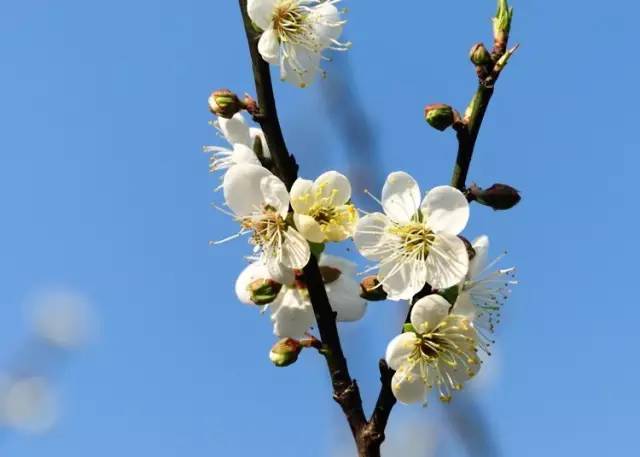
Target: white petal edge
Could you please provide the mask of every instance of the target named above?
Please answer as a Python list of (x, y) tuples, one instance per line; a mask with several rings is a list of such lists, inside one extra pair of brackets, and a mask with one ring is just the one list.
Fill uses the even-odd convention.
[(420, 189), (416, 182), (409, 174), (400, 171), (389, 174), (383, 187), (381, 200), (385, 213), (395, 222), (402, 223), (409, 222), (419, 209), (420, 201)]
[(326, 241), (326, 235), (322, 232), (320, 224), (312, 217), (304, 214), (294, 213), (294, 222), (299, 233), (307, 240), (314, 243), (322, 243)]
[(464, 242), (454, 235), (443, 233), (438, 233), (428, 255), (426, 260), (427, 270), (427, 282), (435, 289), (445, 289), (458, 284), (466, 278), (469, 263), (467, 250)]
[(433, 329), (443, 320), (447, 317), (451, 306), (445, 298), (437, 294), (433, 294), (422, 298), (416, 302), (411, 311), (410, 320), (415, 329), (420, 333), (424, 333)]
[(334, 206), (344, 205), (351, 197), (352, 190), (351, 185), (347, 177), (340, 173), (335, 171), (328, 171), (319, 176), (315, 181), (313, 187), (313, 193), (319, 193), (324, 198), (328, 198), (332, 197), (331, 202)]
[(296, 213), (307, 214), (315, 201), (314, 195), (312, 193), (313, 181), (299, 178), (293, 184), (290, 192), (291, 206)]
[(337, 320), (341, 322), (352, 322), (360, 320), (365, 314), (367, 307), (367, 301), (360, 297), (360, 285), (352, 278), (343, 274), (335, 281), (325, 285), (329, 300), (333, 309), (337, 314)]
[(418, 341), (416, 334), (412, 332), (405, 332), (395, 337), (388, 343), (385, 354), (385, 361), (390, 368), (397, 371), (407, 360), (415, 348)]
[(487, 261), (490, 243), (488, 236), (483, 235), (472, 241), (472, 246), (475, 252), (474, 258), (470, 261), (468, 277), (471, 278), (475, 278), (481, 274), (482, 274), (487, 265)]
[(230, 168), (224, 177), (223, 184), (224, 197), (227, 205), (237, 216), (242, 217), (248, 216), (258, 211), (262, 211), (265, 203), (262, 185), (262, 180), (271, 177), (276, 177), (271, 172), (260, 166), (252, 164), (240, 164)]
[(283, 265), (292, 269), (302, 269), (307, 265), (311, 254), (309, 245), (306, 239), (296, 230), (292, 227), (289, 227), (284, 235), (285, 239), (282, 246), (282, 258), (280, 261)]
[(377, 277), (387, 295), (388, 299), (393, 301), (406, 300), (410, 299), (423, 288), (426, 282), (426, 264), (420, 261), (414, 262), (408, 262), (402, 261), (402, 263), (394, 262), (381, 263)]
[(232, 118), (228, 119), (220, 117), (217, 120), (217, 125), (220, 131), (227, 141), (228, 142), (233, 145), (238, 143), (243, 144), (249, 147), (252, 147), (251, 141), (250, 130), (241, 112), (235, 114)]
[(279, 56), (280, 46), (277, 35), (272, 26), (269, 26), (262, 34), (258, 42), (258, 50), (264, 60), (271, 64), (279, 64)]
[(430, 190), (425, 197), (422, 203), (421, 208), (426, 219), (427, 224), (435, 233), (445, 232), (453, 235), (457, 235), (466, 227), (470, 213), (468, 201), (461, 191), (451, 186), (439, 186)]
[(404, 404), (412, 404), (424, 401), (429, 390), (428, 386), (424, 382), (420, 374), (420, 368), (418, 364), (409, 370), (407, 365), (403, 365), (394, 375), (391, 382), (392, 391), (397, 400)]
[(267, 29), (271, 25), (275, 7), (279, 0), (247, 0), (247, 12), (250, 18), (257, 26), (263, 30)]
[(312, 306), (310, 302), (304, 298), (303, 294), (297, 289), (287, 289), (282, 298), (278, 303), (272, 303), (270, 307), (271, 311), (271, 319), (274, 324), (274, 334), (280, 337), (288, 337), (298, 339), (303, 338), (305, 334), (315, 322)]
[(358, 222), (353, 238), (357, 248), (361, 255), (370, 260), (380, 260), (391, 253), (384, 251), (384, 241), (387, 236), (387, 228), (392, 224), (389, 218), (385, 215), (381, 213), (372, 213), (361, 218)]

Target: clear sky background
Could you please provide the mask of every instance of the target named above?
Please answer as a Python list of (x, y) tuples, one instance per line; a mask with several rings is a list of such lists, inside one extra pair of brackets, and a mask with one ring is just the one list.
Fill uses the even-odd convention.
[[(0, 454), (13, 457), (210, 456), (266, 455), (322, 457), (340, 455), (346, 425), (331, 397), (324, 362), (309, 352), (291, 369), (273, 369), (266, 355), (273, 341), (269, 319), (236, 302), (232, 285), (244, 264), (245, 240), (210, 248), (207, 241), (231, 234), (235, 224), (209, 206), (221, 199), (201, 146), (222, 143), (210, 126), (205, 99), (217, 87), (253, 92), (247, 49), (235, 0), (136, 1), (24, 0), (0, 5), (0, 197), (3, 219), (0, 234), (0, 369), (29, 335), (23, 312), (30, 295), (45, 287), (65, 287), (86, 295), (94, 305), (100, 328), (91, 344), (70, 358), (54, 379), (61, 407), (58, 426), (45, 436), (0, 433)], [(496, 254), (507, 248), (506, 265), (516, 264), (520, 283), (504, 311), (494, 358), (485, 366), (487, 374), (453, 403), (477, 402), (501, 456), (632, 454), (638, 443), (637, 330), (638, 213), (636, 171), (639, 166), (637, 2), (545, 2), (518, 0), (511, 38), (523, 45), (499, 83), (478, 144), (469, 179), (483, 185), (506, 181), (523, 191), (523, 202), (513, 211), (499, 213), (474, 205), (467, 236), (489, 233)], [(407, 169), (425, 188), (448, 182), (455, 152), (455, 136), (430, 129), (423, 121), (422, 108), (429, 102), (447, 102), (463, 110), (476, 84), (466, 53), (475, 41), (490, 42), (494, 0), (364, 2), (349, 0), (347, 37), (355, 43), (349, 57), (355, 83), (375, 135), (380, 154), (378, 174)], [(345, 167), (348, 155), (322, 101), (324, 82), (303, 91), (275, 83), (285, 133), (306, 177)], [(402, 318), (396, 303), (373, 303), (363, 322), (340, 329), (369, 411), (378, 388), (375, 365)], [(447, 425), (450, 414), (437, 404), (395, 409), (390, 433), (413, 441), (437, 443), (439, 455), (464, 455)]]

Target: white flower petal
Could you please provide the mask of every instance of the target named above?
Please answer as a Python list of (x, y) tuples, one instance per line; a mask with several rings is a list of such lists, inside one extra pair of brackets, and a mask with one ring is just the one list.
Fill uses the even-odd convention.
[(322, 243), (326, 241), (326, 237), (321, 228), (320, 224), (312, 217), (304, 214), (294, 213), (294, 221), (297, 229), (304, 238), (313, 243)]
[(253, 262), (244, 269), (237, 278), (235, 285), (235, 291), (238, 298), (242, 303), (249, 304), (254, 304), (251, 300), (251, 294), (248, 289), (251, 283), (259, 279), (270, 279), (272, 276), (265, 265), (260, 262)]
[(262, 129), (255, 127), (251, 127), (250, 129), (251, 147), (255, 147), (254, 146), (258, 138), (261, 142), (262, 148), (262, 153), (265, 158), (271, 158), (271, 155), (266, 138)]
[(351, 197), (351, 185), (347, 177), (342, 174), (335, 171), (329, 171), (319, 176), (315, 181), (313, 187), (313, 193), (316, 194), (316, 193), (320, 194), (322, 198), (329, 198), (334, 207), (345, 204)]
[(290, 83), (302, 88), (308, 87), (315, 79), (320, 70), (321, 54), (307, 49), (301, 46), (295, 45), (288, 45), (286, 51), (288, 55), (287, 59), (281, 56), (280, 70), (282, 80)]
[(256, 212), (264, 209), (265, 200), (262, 180), (270, 180), (275, 177), (271, 172), (262, 167), (252, 164), (240, 164), (230, 168), (224, 177), (223, 186), (225, 202), (234, 213), (240, 217), (248, 216)]
[(405, 404), (411, 404), (424, 401), (429, 389), (421, 377), (419, 364), (411, 368), (404, 364), (394, 375), (391, 382), (392, 392), (398, 401)]
[(288, 337), (296, 339), (300, 339), (304, 337), (309, 328), (315, 324), (315, 318), (311, 303), (306, 298), (303, 292), (298, 289), (287, 289), (280, 301), (270, 304), (271, 318), (274, 324), (274, 334), (280, 337)]
[(279, 58), (280, 44), (277, 35), (272, 26), (269, 26), (262, 34), (258, 42), (258, 50), (264, 60), (269, 63), (274, 64), (279, 64)]
[(394, 370), (398, 370), (407, 360), (415, 348), (418, 341), (416, 334), (412, 332), (405, 332), (392, 339), (387, 346), (385, 357), (386, 362), (389, 367)]
[(247, 0), (247, 12), (253, 23), (263, 30), (267, 29), (271, 24), (275, 9), (279, 1), (280, 0)]
[(293, 184), (290, 192), (291, 200), (291, 206), (296, 213), (304, 214), (308, 214), (310, 208), (315, 202), (315, 198), (312, 193), (313, 181), (299, 178)]
[(421, 334), (434, 329), (441, 321), (447, 317), (451, 306), (447, 300), (438, 294), (433, 294), (422, 298), (416, 302), (411, 311), (410, 319), (413, 326)]
[(359, 320), (364, 316), (367, 306), (367, 301), (360, 297), (360, 287), (359, 283), (349, 276), (342, 274), (337, 280), (325, 285), (326, 291), (333, 310), (337, 313), (337, 320), (341, 322), (351, 322)]
[(320, 258), (318, 262), (320, 266), (328, 266), (340, 270), (343, 275), (351, 276), (355, 276), (357, 273), (357, 264), (339, 256), (335, 256), (323, 253)]
[(295, 275), (292, 269), (285, 266), (276, 260), (265, 263), (261, 262), (266, 268), (268, 272), (271, 279), (281, 284), (290, 286), (294, 283), (295, 279)]
[(249, 127), (247, 125), (241, 112), (235, 114), (232, 118), (228, 119), (220, 117), (217, 120), (217, 125), (223, 135), (228, 142), (233, 145), (239, 143), (247, 146), (252, 147)]
[(292, 227), (288, 227), (287, 231), (284, 234), (285, 239), (282, 245), (282, 257), (281, 262), (283, 265), (292, 269), (303, 269), (307, 264), (311, 256), (309, 245), (305, 238), (296, 230)]
[(461, 290), (458, 295), (455, 303), (452, 309), (452, 314), (461, 315), (465, 317), (470, 320), (475, 319), (477, 311), (477, 309), (472, 300), (470, 293), (466, 291)]
[(231, 156), (233, 164), (237, 164), (248, 163), (256, 165), (260, 165), (260, 162), (254, 152), (251, 148), (241, 143), (238, 143), (233, 146), (233, 150)]
[(387, 294), (387, 298), (394, 301), (410, 299), (423, 288), (426, 282), (426, 266), (425, 262), (419, 261), (403, 261), (397, 262), (387, 262), (380, 265), (377, 277), (382, 284), (384, 290)]
[(390, 254), (390, 252), (385, 252), (384, 243), (388, 236), (387, 229), (392, 223), (387, 216), (381, 213), (371, 213), (360, 219), (357, 225), (354, 235), (354, 242), (361, 255), (370, 260), (380, 260)]
[(383, 187), (382, 194), (382, 204), (385, 212), (393, 221), (398, 223), (409, 222), (416, 213), (419, 208), (420, 202), (420, 192), (418, 184), (411, 176), (404, 172), (393, 172), (388, 177)]
[(469, 218), (469, 205), (467, 200), (462, 192), (455, 188), (450, 186), (439, 186), (430, 190), (425, 197), (421, 206), (423, 213), (426, 218), (426, 223), (435, 233), (444, 232), (454, 235), (459, 234), (465, 227)]
[(472, 241), (472, 246), (475, 252), (475, 256), (470, 262), (468, 276), (470, 278), (475, 278), (483, 272), (486, 267), (489, 249), (489, 239), (485, 234)]
[(343, 30), (342, 19), (340, 18), (339, 11), (331, 2), (323, 2), (313, 9), (310, 15), (310, 20), (314, 22), (314, 30), (317, 35), (320, 48), (326, 48), (332, 45), (334, 40), (337, 40), (340, 36)]
[(456, 285), (465, 279), (468, 271), (468, 254), (465, 244), (457, 236), (444, 233), (438, 233), (428, 255), (426, 260), (427, 268), (427, 282), (435, 289), (445, 289)]
[(286, 218), (289, 208), (289, 194), (283, 182), (279, 178), (271, 174), (262, 178), (260, 182), (261, 191), (263, 196), (263, 202), (267, 205), (275, 209), (277, 213), (279, 213), (281, 217)]

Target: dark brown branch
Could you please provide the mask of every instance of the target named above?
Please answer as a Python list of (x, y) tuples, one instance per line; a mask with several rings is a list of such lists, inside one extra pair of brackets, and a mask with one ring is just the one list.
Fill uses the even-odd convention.
[[(331, 378), (335, 400), (341, 407), (346, 416), (358, 448), (359, 456), (366, 457), (370, 455), (365, 450), (365, 438), (363, 431), (367, 423), (363, 409), (357, 382), (351, 378), (341, 345), (336, 323), (336, 316), (330, 305), (316, 258), (312, 256), (308, 264), (304, 269), (304, 275), (323, 347), (322, 352), (326, 359)], [(288, 151), (279, 122), (271, 80), (269, 64), (263, 60), (258, 51), (257, 44), (259, 37), (247, 13), (247, 0), (239, 0), (252, 61), (259, 111), (255, 117), (263, 129), (275, 166), (275, 172), (290, 189), (297, 177), (298, 167), (294, 158)]]

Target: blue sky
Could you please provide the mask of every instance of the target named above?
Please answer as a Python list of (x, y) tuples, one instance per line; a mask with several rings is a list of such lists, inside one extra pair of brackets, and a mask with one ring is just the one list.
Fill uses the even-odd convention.
[[(231, 234), (234, 224), (209, 206), (220, 199), (200, 147), (217, 142), (205, 104), (209, 92), (217, 87), (253, 92), (249, 62), (236, 2), (215, 0), (108, 2), (26, 0), (2, 4), (0, 15), (0, 126), (0, 192), (4, 219), (0, 240), (0, 364), (10, 359), (28, 333), (23, 310), (29, 296), (41, 288), (60, 286), (79, 291), (94, 303), (100, 332), (89, 346), (72, 357), (55, 379), (61, 403), (61, 419), (53, 432), (35, 437), (11, 433), (0, 436), (0, 453), (14, 457), (148, 455), (157, 457), (245, 455), (332, 456), (345, 430), (341, 415), (331, 399), (324, 363), (311, 353), (289, 370), (273, 369), (266, 355), (273, 341), (268, 320), (236, 302), (232, 287), (248, 248), (242, 240), (211, 249), (207, 241)], [(535, 2), (518, 0), (512, 38), (523, 45), (500, 81), (478, 143), (469, 179), (483, 185), (504, 181), (522, 190), (524, 202), (514, 210), (500, 214), (474, 205), (467, 235), (490, 234), (496, 254), (507, 248), (507, 263), (517, 265), (520, 284), (503, 313), (491, 378), (465, 394), (480, 405), (503, 456), (584, 455), (631, 451), (638, 420), (634, 324), (640, 317), (634, 293), (638, 251), (634, 228), (638, 222), (634, 168), (640, 165), (638, 158), (635, 19), (640, 7), (629, 0), (607, 7), (598, 2)], [(463, 110), (476, 84), (466, 53), (475, 41), (489, 41), (493, 0), (444, 2), (350, 2), (347, 35), (355, 44), (349, 55), (353, 77), (377, 141), (380, 159), (378, 174), (407, 169), (426, 187), (449, 182), (456, 139), (427, 128), (421, 115), (425, 103), (447, 102)], [(330, 113), (323, 107), (323, 82), (305, 92), (277, 83), (276, 90), (286, 136), (306, 178), (346, 166), (347, 156)], [(354, 374), (361, 383), (368, 409), (377, 391), (376, 362), (401, 319), (397, 303), (372, 304), (364, 321), (341, 329)], [(434, 430), (446, 430), (447, 411), (435, 406), (397, 408), (392, 417), (393, 430), (416, 429), (415, 439), (430, 439)], [(461, 455), (451, 432), (441, 433), (441, 455)]]

